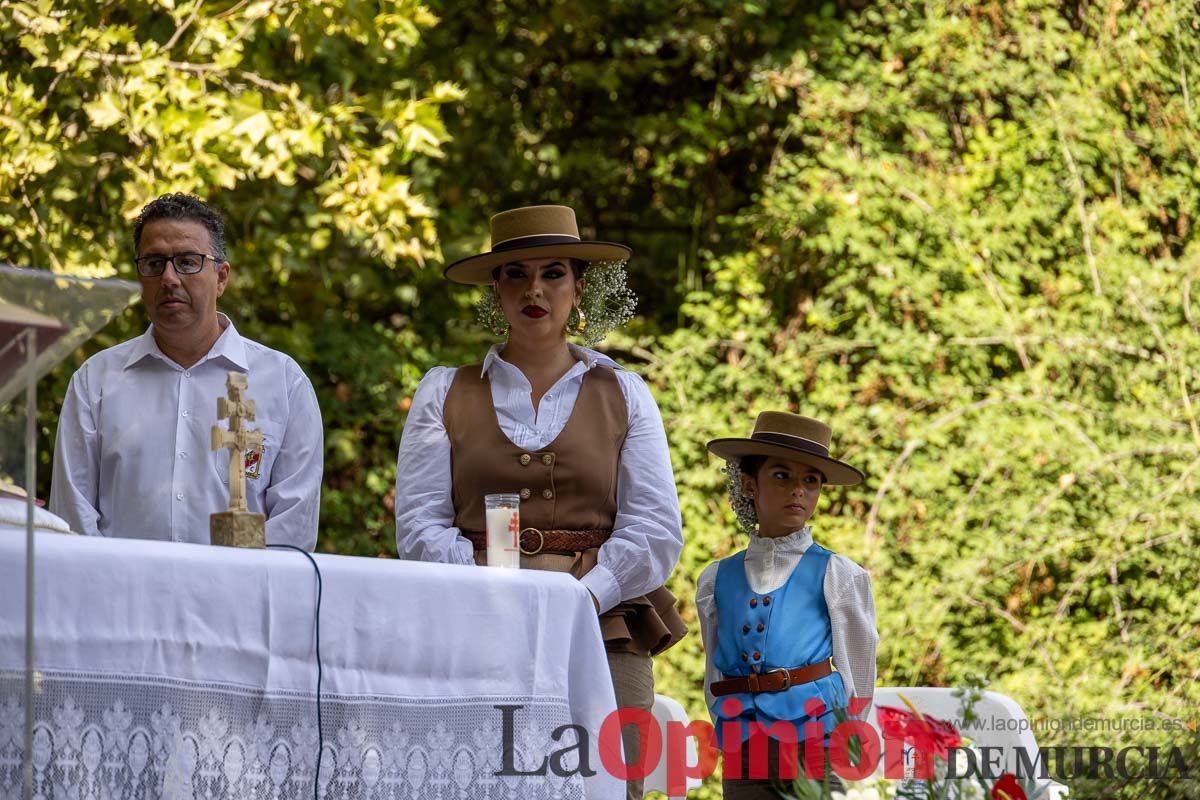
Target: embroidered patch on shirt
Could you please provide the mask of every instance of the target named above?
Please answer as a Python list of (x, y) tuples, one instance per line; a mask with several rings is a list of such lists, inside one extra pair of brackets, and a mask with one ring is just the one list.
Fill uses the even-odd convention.
[[(256, 479), (259, 477), (262, 463), (262, 452), (249, 447), (244, 452), (245, 461), (244, 463), (245, 477), (252, 479)], [(265, 452), (265, 443), (262, 449)]]

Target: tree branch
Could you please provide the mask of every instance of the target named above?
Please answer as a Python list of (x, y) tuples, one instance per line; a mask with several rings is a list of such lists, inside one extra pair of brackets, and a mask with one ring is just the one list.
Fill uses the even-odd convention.
[[(923, 438), (915, 438), (908, 441), (900, 455), (892, 464), (880, 485), (871, 506), (864, 535), (864, 548), (869, 557), (873, 547), (880, 506), (884, 497), (890, 489), (900, 469), (913, 453), (926, 442)], [(1007, 398), (988, 398), (954, 410), (934, 420), (925, 431), (925, 436), (941, 428), (967, 413), (1006, 401)]]
[(1103, 293), (1097, 264), (1092, 245), (1092, 226), (1086, 208), (1086, 192), (1058, 114), (1059, 109), (1055, 100), (1047, 94), (1046, 99), (1054, 112), (1055, 124), (1061, 150), (1068, 168), (1075, 197), (1075, 207), (1082, 229), (1083, 245), (1091, 274), (1094, 295), (1101, 297)]
[(1174, 368), (1178, 382), (1182, 402), (1192, 434), (1193, 440), (1200, 447), (1200, 428), (1191, 404), (1190, 395), (1188, 391), (1186, 371), (1185, 365), (1178, 365), (1172, 355), (1165, 336), (1160, 327), (1142, 303), (1132, 284), (1127, 288), (1127, 295), (1130, 299), (1144, 321), (1151, 330), (1167, 359), (1168, 365)]
[(191, 13), (184, 22), (179, 25), (168, 40), (162, 47), (162, 51), (166, 52), (171, 50), (195, 20), (205, 0), (197, 0), (197, 1)]

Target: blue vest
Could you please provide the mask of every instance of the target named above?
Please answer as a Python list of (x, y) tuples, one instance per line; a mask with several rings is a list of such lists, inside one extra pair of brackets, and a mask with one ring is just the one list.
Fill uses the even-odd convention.
[[(746, 578), (744, 564), (746, 550), (719, 561), (715, 585), (715, 600), (717, 611), (717, 643), (713, 664), (728, 678), (780, 668), (792, 669), (827, 660), (832, 656), (832, 630), (823, 588), (831, 552), (813, 542), (803, 555), (786, 582), (775, 591), (764, 594), (753, 592)], [(777, 721), (789, 721), (797, 725), (797, 738), (804, 739), (803, 724), (819, 719), (825, 724), (825, 742), (838, 721), (832, 709), (839, 708), (848, 716), (845, 686), (839, 673), (834, 672), (824, 677), (777, 692), (741, 693), (715, 698), (711, 709), (717, 724), (718, 744), (723, 740), (723, 723), (740, 720), (743, 742), (750, 736), (749, 721), (756, 720), (766, 726)], [(805, 702), (813, 698), (823, 701), (825, 711), (818, 719), (806, 715)], [(742, 712), (734, 717), (723, 714), (723, 704), (733, 697), (741, 702)]]

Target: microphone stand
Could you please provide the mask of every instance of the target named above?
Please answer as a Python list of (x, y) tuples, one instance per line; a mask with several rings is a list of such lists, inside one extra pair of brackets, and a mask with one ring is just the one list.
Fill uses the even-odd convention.
[(26, 355), (26, 403), (25, 484), (27, 505), (26, 532), (26, 607), (24, 703), (25, 707), (24, 734), (23, 800), (32, 800), (33, 796), (34, 650), (34, 524), (36, 485), (36, 374), (35, 369), (37, 338), (37, 331), (31, 327), (24, 331)]

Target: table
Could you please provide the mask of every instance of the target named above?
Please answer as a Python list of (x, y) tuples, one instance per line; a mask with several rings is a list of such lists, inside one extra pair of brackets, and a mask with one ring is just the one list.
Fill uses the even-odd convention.
[[(43, 534), (36, 539), (36, 659), (40, 680), (35, 706), (35, 793), (48, 798), (311, 798), (318, 747), (314, 610), (317, 584), (313, 567), (301, 553), (282, 550), (252, 551), (186, 544)], [(340, 798), (620, 798), (625, 791), (596, 757), (597, 733), (616, 705), (590, 593), (567, 575), (316, 554), (324, 586), (319, 628), (322, 674), (320, 797)], [(24, 537), (0, 535), (0, 798), (20, 797), (23, 745)], [(594, 775), (496, 776), (503, 766), (504, 713), (510, 714), (512, 767), (525, 772), (579, 741), (577, 732), (554, 730), (570, 723), (587, 729)], [(578, 763), (578, 748), (558, 762), (568, 774)]]

